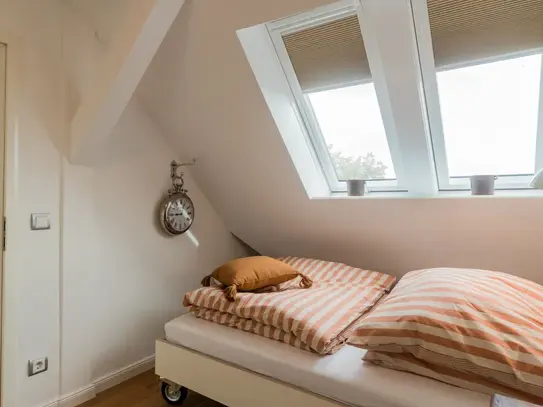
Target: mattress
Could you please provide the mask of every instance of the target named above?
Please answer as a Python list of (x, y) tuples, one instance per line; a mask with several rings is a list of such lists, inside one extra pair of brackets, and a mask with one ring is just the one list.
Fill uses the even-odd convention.
[(213, 357), (243, 368), (353, 406), (366, 407), (490, 407), (490, 396), (456, 387), (416, 375), (387, 369), (362, 361), (365, 350), (346, 345), (333, 355), (322, 356), (305, 351), (280, 342), (197, 318), (190, 314), (186, 314), (167, 323), (165, 327), (166, 337), (168, 341)]

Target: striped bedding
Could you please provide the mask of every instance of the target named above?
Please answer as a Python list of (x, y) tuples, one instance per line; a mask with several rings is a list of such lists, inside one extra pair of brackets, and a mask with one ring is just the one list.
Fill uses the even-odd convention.
[(503, 393), (537, 402), (543, 401), (543, 287), (533, 282), (507, 274), (481, 270), (441, 268), (411, 272), (404, 276), (388, 297), (369, 315), (363, 320), (349, 340), (350, 344), (369, 350), (365, 359), (384, 366), (419, 374), (462, 387), (488, 393)]
[(302, 349), (308, 350), (321, 354), (330, 354), (342, 347), (356, 327), (358, 321), (394, 284), (395, 278), (386, 274), (359, 269), (344, 264), (296, 257), (285, 257), (278, 259), (292, 266), (313, 280), (313, 286), (308, 289), (299, 289), (299, 279), (292, 280), (281, 285), (277, 291), (266, 293), (255, 293), (239, 292), (235, 302), (228, 301), (220, 287), (206, 287), (187, 293), (184, 299), (184, 305), (197, 317), (287, 343)]

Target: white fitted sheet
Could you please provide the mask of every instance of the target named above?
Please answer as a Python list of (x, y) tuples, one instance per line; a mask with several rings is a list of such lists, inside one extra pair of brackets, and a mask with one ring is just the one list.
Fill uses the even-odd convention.
[(361, 360), (365, 350), (346, 345), (334, 355), (321, 356), (296, 348), (286, 344), (194, 317), (189, 313), (167, 323), (165, 327), (166, 339), (171, 342), (194, 350), (241, 367), (330, 398), (358, 407), (490, 407), (490, 396), (441, 383), (437, 381), (412, 374), (392, 370), (373, 365)]

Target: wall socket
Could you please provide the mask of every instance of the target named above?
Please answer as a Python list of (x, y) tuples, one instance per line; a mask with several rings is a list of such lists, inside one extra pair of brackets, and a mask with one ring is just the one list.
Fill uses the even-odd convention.
[(45, 357), (37, 359), (31, 360), (28, 361), (28, 376), (33, 376), (43, 372), (47, 371), (48, 367), (48, 358), (46, 357)]

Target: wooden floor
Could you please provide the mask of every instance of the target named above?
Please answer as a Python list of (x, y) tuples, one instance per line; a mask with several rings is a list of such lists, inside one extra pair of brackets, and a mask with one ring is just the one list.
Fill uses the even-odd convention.
[[(163, 407), (168, 405), (163, 399), (160, 393), (160, 381), (153, 371), (151, 370), (106, 391), (101, 393), (94, 399), (81, 405), (81, 407)], [(189, 397), (182, 406), (185, 407), (225, 407), (220, 404), (195, 393), (189, 393)]]

